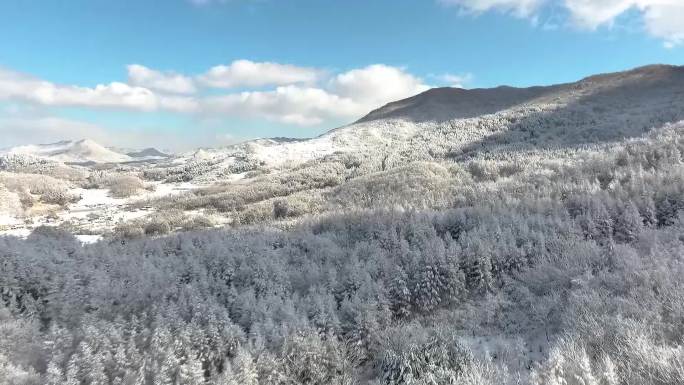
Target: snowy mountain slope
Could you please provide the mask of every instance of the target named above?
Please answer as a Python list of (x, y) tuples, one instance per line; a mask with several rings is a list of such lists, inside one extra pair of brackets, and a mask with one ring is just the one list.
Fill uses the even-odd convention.
[(468, 156), (474, 153), (507, 152), (525, 149), (556, 149), (590, 145), (594, 146), (639, 136), (664, 124), (684, 120), (684, 67), (655, 65), (623, 72), (592, 76), (573, 83), (541, 87), (521, 88), (506, 87), (467, 90), (454, 88), (441, 88), (429, 90), (416, 96), (388, 104), (374, 111), (352, 124), (332, 130), (318, 137), (306, 140), (260, 139), (218, 149), (203, 150), (183, 156), (177, 162), (210, 161), (217, 167), (232, 167), (241, 163), (258, 164), (268, 168), (294, 167), (303, 163), (333, 155), (346, 153), (384, 157), (394, 162)]
[[(594, 146), (640, 136), (651, 129), (684, 119), (684, 67), (654, 65), (617, 73), (596, 75), (573, 83), (525, 88), (501, 87), (485, 89), (436, 88), (406, 99), (390, 103), (370, 113), (356, 122), (333, 130), (311, 139), (292, 139), (282, 138), (258, 139), (222, 148), (196, 150), (170, 159), (159, 166), (189, 169), (198, 177), (208, 182), (257, 169), (279, 169), (296, 167), (304, 163), (344, 154), (385, 159), (388, 166), (414, 160), (434, 160), (472, 156), (476, 154), (503, 153), (518, 151), (574, 148), (578, 146)], [(64, 162), (127, 162), (150, 158), (163, 158), (154, 148), (126, 155), (104, 147), (90, 140), (68, 141), (47, 145), (22, 146), (11, 149), (6, 153), (28, 155)]]
[(113, 163), (126, 162), (132, 160), (130, 156), (115, 152), (89, 139), (84, 139), (76, 141), (61, 141), (56, 143), (48, 144), (29, 145), (14, 147), (4, 151), (5, 154), (18, 155), (25, 155), (67, 163), (85, 163), (89, 162), (100, 163)]
[[(183, 208), (194, 213), (204, 209), (226, 213), (222, 220), (250, 221), (273, 214), (273, 199), (290, 199), (297, 214), (316, 212), (330, 202), (362, 201), (368, 197), (386, 191), (394, 193), (407, 185), (413, 191), (425, 191), (414, 186), (438, 186), (435, 191), (443, 191), (444, 180), (451, 182), (451, 167), (470, 170), (471, 164), (476, 164), (476, 173), (487, 175), (487, 169), (477, 171), (477, 164), (506, 167), (507, 173), (535, 167), (529, 165), (549, 161), (561, 164), (582, 154), (596, 154), (622, 146), (633, 137), (638, 141), (655, 133), (684, 128), (684, 67), (651, 66), (620, 73), (593, 76), (574, 83), (526, 89), (502, 87), (485, 90), (437, 89), (382, 107), (356, 122), (330, 131), (311, 139), (270, 138), (253, 140), (222, 148), (206, 148), (156, 161), (140, 160), (161, 155), (153, 148), (124, 156), (121, 149), (108, 149), (88, 140), (12, 148), (0, 160), (0, 170), (23, 173), (37, 173), (66, 179), (73, 193), (85, 196), (80, 189), (99, 188), (91, 182), (122, 176), (140, 178), (142, 183), (158, 186), (198, 186), (198, 193), (185, 192), (172, 199), (147, 193), (147, 201), (136, 206), (136, 210)], [(58, 162), (126, 163), (110, 167), (70, 167)], [(113, 206), (105, 202), (95, 212), (104, 216)], [(419, 193), (412, 202), (418, 202), (433, 193)], [(106, 196), (106, 188), (99, 187), (100, 193)], [(403, 200), (408, 194), (397, 194)]]

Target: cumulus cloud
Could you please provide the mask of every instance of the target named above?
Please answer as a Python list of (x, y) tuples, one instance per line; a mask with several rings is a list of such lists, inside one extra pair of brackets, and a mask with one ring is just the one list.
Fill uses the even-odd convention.
[(200, 102), (203, 113), (247, 117), (260, 117), (286, 124), (301, 125), (317, 125), (336, 118), (352, 119), (357, 118), (374, 109), (392, 101), (412, 96), (430, 88), (422, 80), (400, 68), (379, 64), (369, 66), (340, 73), (323, 80), (324, 71), (318, 69), (299, 67), (274, 63), (257, 63), (244, 60), (239, 60), (226, 67), (222, 66), (215, 67), (202, 77), (200, 83), (206, 86), (221, 88), (248, 87), (258, 87), (268, 85), (278, 85), (274, 90), (257, 90), (207, 97)]
[(271, 91), (253, 91), (214, 97), (207, 100), (205, 105), (210, 113), (256, 117), (264, 117), (270, 120), (288, 124), (303, 125), (314, 125), (319, 124), (330, 118), (339, 117), (354, 117), (366, 112), (366, 107), (362, 104), (345, 97), (341, 97), (319, 88), (292, 86), (283, 86)]
[(304, 125), (316, 125), (335, 118), (357, 118), (374, 109), (392, 101), (412, 96), (429, 88), (423, 81), (399, 68), (378, 64), (359, 69), (355, 69), (336, 75), (318, 87), (294, 85), (279, 86), (275, 90), (263, 91), (251, 91), (213, 97), (206, 100), (204, 104), (206, 111), (211, 113), (265, 118), (287, 124)]
[(590, 29), (594, 29), (605, 24), (612, 24), (615, 19), (622, 14), (635, 5), (635, 1), (631, 0), (564, 0), (565, 5), (569, 11), (573, 22), (578, 26)]
[(559, 6), (566, 10), (571, 23), (580, 28), (591, 30), (604, 26), (612, 26), (617, 18), (629, 11), (636, 10), (643, 19), (645, 31), (655, 37), (662, 39), (669, 48), (684, 42), (684, 1), (680, 0), (437, 0), (442, 4), (457, 6), (466, 11), (478, 13), (495, 10), (513, 13), (518, 16), (537, 19), (545, 6)]
[(640, 12), (643, 18), (646, 31), (653, 36), (663, 39), (669, 47), (684, 42), (684, 3), (680, 0), (564, 0), (564, 4), (570, 13), (572, 21), (578, 26), (590, 29), (595, 29), (603, 25), (612, 25), (617, 18), (630, 10), (636, 10)]
[[(20, 102), (35, 106), (99, 108), (118, 108), (144, 112), (167, 111), (192, 115), (200, 119), (223, 117), (243, 117), (268, 120), (293, 125), (307, 126), (356, 119), (370, 111), (392, 101), (412, 96), (430, 88), (421, 79), (398, 67), (377, 64), (323, 77), (325, 72), (317, 69), (272, 63), (258, 63), (242, 60), (225, 67), (215, 67), (195, 81), (192, 76), (163, 72), (138, 65), (128, 65), (129, 83), (114, 82), (93, 87), (84, 87), (72, 85), (60, 85), (9, 70), (0, 70), (0, 101)], [(198, 87), (227, 88), (220, 92), (204, 92)], [(231, 91), (233, 87), (253, 88), (240, 92)], [(40, 127), (44, 127), (49, 122), (40, 122)], [(259, 89), (271, 85), (273, 89)]]
[(314, 84), (321, 76), (323, 71), (313, 68), (268, 62), (255, 62), (248, 60), (237, 60), (228, 65), (220, 65), (213, 67), (206, 73), (197, 78), (204, 85), (208, 87), (229, 89), (243, 87), (260, 87), (270, 85), (278, 86), (296, 84)]
[(159, 71), (154, 70), (138, 64), (132, 64), (127, 66), (128, 76), (128, 83), (135, 86), (143, 87), (164, 92), (180, 94), (190, 94), (196, 92), (196, 88), (192, 78), (171, 72), (164, 73)]
[(646, 27), (649, 33), (664, 40), (666, 47), (673, 48), (674, 46), (684, 44), (684, 2), (673, 3), (671, 4), (662, 4), (658, 6), (653, 6), (648, 8), (644, 16)]
[(120, 108), (144, 111), (152, 111), (164, 108), (186, 112), (193, 109), (192, 100), (184, 97), (168, 96), (161, 96), (144, 87), (138, 87), (118, 82), (98, 85), (92, 88), (69, 85), (59, 85), (10, 70), (0, 69), (0, 100), (18, 100), (48, 106), (66, 106), (104, 108)]
[(337, 75), (330, 82), (330, 89), (337, 95), (355, 100), (359, 103), (374, 108), (386, 103), (418, 94), (430, 88), (423, 81), (400, 68), (380, 64), (376, 64), (364, 68), (351, 70)]

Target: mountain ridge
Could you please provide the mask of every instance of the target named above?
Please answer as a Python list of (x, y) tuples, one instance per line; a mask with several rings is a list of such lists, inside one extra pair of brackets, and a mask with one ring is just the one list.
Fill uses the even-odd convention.
[(126, 162), (132, 160), (130, 156), (113, 151), (90, 139), (82, 139), (78, 140), (64, 140), (53, 143), (43, 144), (32, 144), (13, 147), (6, 150), (2, 153), (12, 155), (23, 155), (32, 156), (37, 158), (53, 160), (65, 163), (117, 163)]
[[(370, 112), (354, 123), (361, 123), (381, 119), (411, 119), (415, 121), (438, 120), (443, 117), (450, 118), (466, 118), (484, 114), (492, 113), (557, 92), (576, 88), (593, 83), (607, 82), (624, 78), (636, 80), (640, 76), (649, 76), (655, 80), (667, 75), (675, 75), (684, 77), (684, 66), (661, 64), (652, 64), (624, 71), (591, 75), (574, 82), (561, 83), (549, 85), (525, 87), (514, 87), (506, 85), (502, 85), (492, 88), (480, 88), (468, 89), (448, 87), (433, 88), (411, 97), (389, 103)], [(453, 107), (472, 107), (473, 102), (483, 103), (478, 111), (468, 111), (468, 114), (451, 110), (451, 114), (438, 111), (439, 106), (434, 103), (449, 104)], [(419, 107), (426, 108), (430, 111), (423, 111), (419, 117), (409, 114)]]
[[(649, 127), (684, 119), (684, 66), (654, 64), (619, 72), (591, 75), (574, 82), (521, 88), (506, 86), (470, 89), (444, 87), (431, 89), (411, 97), (389, 103), (372, 111), (351, 124), (332, 129), (316, 137), (306, 139), (276, 138), (263, 138), (244, 141), (227, 147), (196, 149), (180, 156), (181, 160), (204, 160), (211, 159), (225, 163), (249, 161), (269, 165), (295, 164), (341, 152), (364, 152), (396, 147), (408, 141), (431, 141), (425, 130), (436, 131), (453, 136), (456, 129), (474, 133), (458, 141), (472, 141), (469, 152), (481, 146), (502, 141), (517, 142), (528, 146), (529, 127), (538, 127), (547, 135), (535, 139), (534, 143), (567, 144), (587, 143), (592, 138), (603, 141), (638, 135)], [(139, 158), (93, 145), (100, 150), (109, 151), (108, 155), (84, 154), (73, 156), (67, 151), (49, 153), (49, 159), (74, 162), (125, 162)], [(463, 151), (457, 142), (439, 151), (447, 152)], [(20, 146), (26, 154), (45, 155), (30, 146)], [(69, 146), (72, 141), (62, 141), (51, 145)], [(565, 127), (558, 133), (554, 133), (551, 126)], [(631, 116), (625, 115), (624, 111), (630, 111)]]

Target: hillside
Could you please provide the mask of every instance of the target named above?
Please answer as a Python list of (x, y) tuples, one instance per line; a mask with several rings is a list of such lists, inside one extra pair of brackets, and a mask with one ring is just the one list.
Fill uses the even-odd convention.
[(53, 159), (73, 142), (30, 148), (41, 156), (0, 155), (0, 235), (0, 255), (4, 259), (0, 272), (0, 319), (6, 326), (0, 336), (0, 381), (25, 385), (73, 383), (153, 384), (158, 383), (255, 385), (292, 384), (434, 385), (681, 384), (684, 373), (684, 260), (684, 67), (651, 66), (624, 72), (594, 76), (569, 84), (526, 89), (500, 88), (485, 90), (436, 89), (380, 108), (357, 122), (311, 139), (259, 139), (223, 148), (197, 150), (157, 162), (64, 164)]
[(667, 90), (674, 91), (674, 96), (678, 95), (684, 78), (684, 67), (661, 65), (652, 65), (623, 72), (591, 76), (573, 83), (525, 88), (516, 88), (507, 86), (485, 89), (436, 88), (406, 99), (390, 103), (369, 113), (357, 122), (365, 122), (384, 119), (401, 119), (415, 122), (432, 121), (444, 121), (456, 119), (465, 119), (495, 113), (525, 105), (529, 106), (550, 104), (567, 105), (574, 103), (606, 103), (608, 97), (615, 96), (621, 99), (647, 99), (659, 88), (666, 94)]
[[(220, 174), (229, 169), (239, 170), (259, 165), (267, 167), (292, 167), (308, 161), (342, 153), (383, 157), (398, 163), (413, 159), (440, 159), (492, 152), (516, 150), (572, 148), (587, 145), (594, 146), (640, 136), (654, 127), (684, 119), (684, 67), (654, 65), (623, 72), (591, 76), (573, 83), (525, 88), (503, 86), (489, 89), (436, 88), (406, 99), (390, 103), (373, 111), (353, 124), (334, 129), (315, 138), (300, 140), (280, 138), (254, 140), (223, 148), (205, 149), (184, 154), (175, 164), (199, 162), (211, 163), (207, 170)], [(89, 140), (59, 142), (54, 144), (21, 146), (4, 152), (15, 154), (26, 154), (63, 162), (121, 162), (144, 159), (163, 159), (169, 156), (153, 148), (126, 154), (115, 152)], [(202, 175), (204, 180), (212, 178), (209, 174)]]
[[(223, 148), (203, 151), (200, 159), (213, 164), (206, 169), (220, 173), (230, 168), (243, 169), (262, 165), (267, 168), (296, 166), (312, 160), (342, 154), (385, 159), (385, 167), (415, 160), (439, 160), (511, 152), (572, 149), (587, 146), (600, 146), (642, 136), (654, 127), (684, 119), (684, 67), (654, 65), (623, 72), (593, 76), (573, 83), (521, 89), (509, 87), (467, 90), (452, 88), (433, 89), (407, 99), (391, 103), (376, 110), (352, 124), (332, 130), (316, 138), (290, 141), (261, 139)], [(191, 153), (182, 158), (189, 162), (197, 161), (198, 157)], [(211, 171), (201, 177), (211, 179)]]
[[(89, 140), (60, 142), (55, 144), (17, 147), (8, 151), (13, 157), (0, 158), (0, 166), (9, 171), (32, 173), (70, 175), (68, 182), (74, 188), (87, 187), (114, 188), (111, 182), (90, 182), (134, 177), (140, 179), (130, 191), (140, 193), (145, 183), (157, 186), (160, 191), (181, 193), (174, 201), (167, 202), (166, 193), (143, 194), (146, 198), (136, 200), (135, 207), (165, 209), (175, 206), (192, 210), (219, 210), (218, 222), (266, 222), (277, 199), (293, 199), (299, 207), (288, 212), (292, 218), (337, 208), (344, 194), (359, 188), (366, 188), (376, 181), (398, 177), (397, 170), (405, 171), (408, 185), (437, 182), (441, 186), (440, 178), (459, 178), (454, 175), (443, 175), (444, 170), (485, 164), (492, 169), (532, 170), (540, 162), (556, 162), (619, 148), (630, 142), (648, 140), (684, 119), (684, 67), (650, 66), (624, 72), (592, 76), (574, 83), (521, 89), (508, 87), (468, 90), (449, 88), (434, 89), (377, 109), (355, 123), (335, 129), (311, 139), (258, 139), (222, 148), (206, 148), (171, 157), (153, 148), (122, 155)], [(38, 163), (38, 158), (48, 162), (61, 162), (82, 166), (70, 171), (53, 163)], [(414, 167), (431, 163), (428, 180)], [(432, 207), (443, 203), (420, 201), (432, 193), (412, 198)], [(365, 196), (360, 202), (377, 202), (379, 197)], [(96, 165), (97, 173), (87, 167), (86, 162)], [(101, 165), (108, 162), (118, 163), (115, 167)], [(396, 198), (384, 197), (389, 202), (397, 202)]]
[(6, 154), (15, 155), (25, 155), (67, 163), (85, 163), (89, 162), (98, 163), (116, 163), (129, 161), (133, 158), (127, 155), (115, 152), (89, 139), (84, 139), (75, 141), (61, 141), (56, 143), (48, 144), (28, 145), (15, 147), (2, 151)]

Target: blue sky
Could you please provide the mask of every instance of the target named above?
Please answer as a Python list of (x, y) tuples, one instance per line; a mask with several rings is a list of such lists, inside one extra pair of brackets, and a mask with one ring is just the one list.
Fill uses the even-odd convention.
[(684, 2), (677, 0), (311, 0), (53, 0), (7, 0), (0, 5), (0, 148), (28, 142), (89, 137), (109, 145), (144, 146), (149, 144), (176, 149), (219, 145), (255, 137), (274, 136), (307, 137), (352, 121), (386, 102), (406, 97), (433, 86), (490, 87), (500, 85), (526, 86), (573, 81), (591, 74), (621, 70), (652, 63), (684, 64)]

